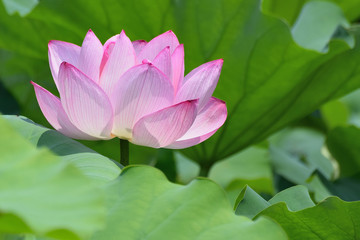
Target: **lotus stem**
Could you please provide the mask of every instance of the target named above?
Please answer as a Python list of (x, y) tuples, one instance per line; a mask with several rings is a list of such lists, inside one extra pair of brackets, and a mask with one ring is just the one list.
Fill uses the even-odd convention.
[(124, 166), (124, 167), (128, 165), (129, 165), (129, 141), (122, 139), (120, 139), (120, 164)]

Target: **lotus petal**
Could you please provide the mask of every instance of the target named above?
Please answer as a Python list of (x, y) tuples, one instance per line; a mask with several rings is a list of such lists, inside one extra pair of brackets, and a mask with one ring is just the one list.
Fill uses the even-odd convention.
[(176, 103), (181, 102), (186, 100), (199, 99), (199, 110), (208, 102), (214, 91), (218, 82), (223, 62), (223, 59), (213, 61), (209, 62), (202, 65), (192, 71), (185, 77), (184, 82), (177, 93), (176, 98)]
[(59, 88), (61, 103), (71, 122), (82, 131), (96, 138), (107, 139), (111, 138), (111, 131), (113, 123), (113, 110), (109, 99), (105, 92), (92, 80), (90, 79), (79, 70), (69, 63), (65, 62), (61, 64), (59, 74)]
[(204, 141), (213, 135), (224, 123), (226, 119), (227, 115), (227, 109), (225, 104), (222, 100), (212, 97), (208, 102), (202, 109), (198, 114), (193, 124), (187, 132), (173, 143), (165, 148), (171, 148), (175, 149), (186, 148), (200, 143)]
[(77, 139), (88, 140), (96, 140), (97, 138), (91, 136), (83, 132), (73, 125), (69, 119), (62, 106), (59, 98), (55, 96), (45, 89), (37, 84), (33, 82), (31, 82), (34, 87), (35, 93), (40, 107), (44, 115), (48, 121), (56, 130), (69, 137)]
[(112, 95), (111, 96), (111, 101), (114, 107), (114, 125), (113, 134), (121, 138), (130, 139), (133, 137), (131, 132), (134, 125), (141, 117), (172, 105), (174, 98), (172, 85), (168, 78), (159, 70), (153, 65), (149, 63), (144, 64), (138, 65), (128, 70), (121, 78), (115, 87)]
[(100, 85), (108, 95), (110, 95), (115, 85), (119, 80), (122, 75), (130, 68), (134, 66), (136, 62), (136, 58), (135, 51), (132, 44), (130, 40), (126, 35), (124, 31), (122, 31), (116, 41), (110, 54), (109, 55), (107, 60), (102, 70), (100, 78)]
[(142, 145), (157, 148), (166, 146), (172, 143), (177, 139), (186, 133), (195, 120), (197, 110), (196, 108), (197, 104), (197, 100), (190, 101), (186, 101), (169, 107), (143, 117), (135, 125), (133, 131), (133, 135), (132, 142), (138, 145)]

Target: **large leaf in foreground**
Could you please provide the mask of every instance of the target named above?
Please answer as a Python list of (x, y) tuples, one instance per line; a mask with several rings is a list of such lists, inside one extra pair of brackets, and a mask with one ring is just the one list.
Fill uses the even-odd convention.
[(336, 240), (340, 239), (345, 240), (349, 240), (360, 239), (360, 202), (345, 202), (336, 197), (331, 197), (313, 207), (304, 209), (300, 211), (294, 212), (288, 210), (285, 203), (278, 203), (266, 209), (260, 213), (260, 216), (267, 216), (277, 221), (286, 231), (290, 239), (295, 240), (312, 239), (316, 240), (319, 239)]
[(244, 187), (237, 200), (235, 204), (235, 213), (238, 215), (243, 215), (253, 218), (265, 209), (276, 203), (282, 202), (286, 203), (286, 205), (290, 210), (295, 211), (314, 206), (314, 204), (310, 197), (309, 193), (306, 187), (301, 185), (297, 185), (282, 191), (278, 193), (272, 198), (268, 201), (265, 200), (250, 187), (248, 186)]
[(254, 222), (245, 217), (235, 215), (224, 193), (218, 185), (207, 179), (196, 179), (186, 186), (182, 186), (168, 182), (165, 177), (159, 170), (146, 166), (131, 166), (124, 169), (117, 180), (107, 187), (109, 212), (106, 229), (100, 231), (94, 235), (93, 240), (132, 239), (182, 239), (186, 240), (193, 239), (243, 239), (287, 239), (276, 223), (264, 218), (260, 218)]
[(56, 131), (41, 126), (24, 117), (14, 116), (4, 116), (14, 128), (25, 138), (36, 147), (45, 147), (49, 149), (58, 156), (62, 160), (72, 163), (82, 171), (82, 172), (100, 183), (109, 181), (114, 179), (120, 174), (120, 167), (111, 160), (86, 147), (78, 142), (67, 137)]
[(236, 201), (235, 206), (235, 213), (238, 215), (243, 215), (248, 217), (251, 218), (255, 217), (256, 215), (264, 209), (271, 205), (250, 187), (249, 186), (245, 186), (239, 195)]
[(16, 132), (4, 118), (0, 115), (0, 126), (2, 130), (0, 137), (0, 233), (32, 233), (42, 236), (49, 236), (58, 239), (86, 239), (96, 230), (103, 226), (105, 214), (104, 193), (98, 188), (94, 186), (89, 178), (85, 176), (74, 166), (58, 158), (48, 150), (43, 148), (38, 150)]
[(249, 187), (245, 188), (239, 198), (235, 207), (237, 214), (244, 214), (255, 219), (262, 216), (266, 216), (274, 220), (282, 226), (291, 240), (318, 239), (336, 240), (341, 239), (347, 240), (354, 239), (359, 239), (360, 227), (360, 201), (354, 202), (346, 202), (336, 197), (330, 197), (315, 206), (309, 195), (306, 187), (299, 185), (287, 189), (279, 193), (267, 202), (262, 197), (257, 194)]

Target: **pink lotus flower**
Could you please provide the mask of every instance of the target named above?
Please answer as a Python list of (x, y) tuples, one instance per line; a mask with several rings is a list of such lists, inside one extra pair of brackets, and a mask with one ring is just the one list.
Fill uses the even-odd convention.
[(213, 97), (212, 94), (217, 84), (223, 63), (222, 59), (209, 62), (202, 65), (192, 71), (184, 77), (184, 48), (172, 31), (165, 32), (148, 42), (140, 40), (131, 42), (124, 31), (112, 37), (103, 45), (91, 30), (89, 30), (81, 47), (70, 43), (59, 41), (49, 41), (49, 61), (52, 75), (60, 95), (60, 99), (32, 81), (37, 99), (43, 114), (54, 128), (65, 135), (72, 138), (89, 140), (110, 139), (116, 136), (122, 139), (126, 139), (135, 144), (157, 148), (161, 147), (178, 149), (189, 147), (199, 143), (212, 136), (225, 121), (227, 114), (226, 106), (224, 102)]

